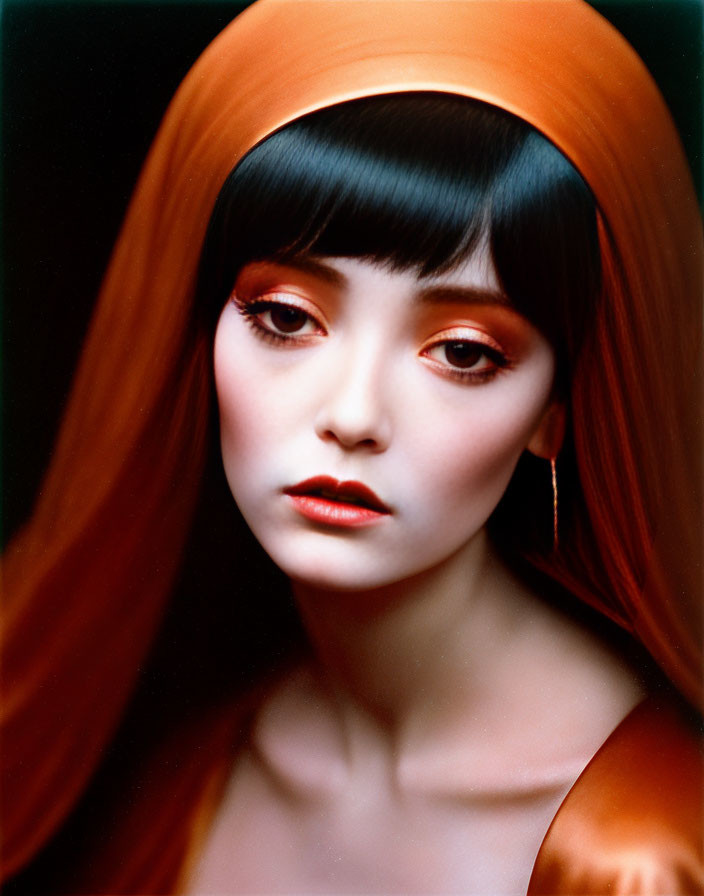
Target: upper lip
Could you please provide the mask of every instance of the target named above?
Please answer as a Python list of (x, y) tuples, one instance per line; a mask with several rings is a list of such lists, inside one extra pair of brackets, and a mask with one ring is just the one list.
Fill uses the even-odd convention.
[(372, 490), (360, 482), (354, 481), (340, 481), (328, 476), (316, 476), (289, 487), (285, 488), (284, 492), (288, 495), (313, 495), (328, 496), (339, 500), (350, 499), (355, 503), (359, 503), (381, 513), (387, 513), (391, 511)]

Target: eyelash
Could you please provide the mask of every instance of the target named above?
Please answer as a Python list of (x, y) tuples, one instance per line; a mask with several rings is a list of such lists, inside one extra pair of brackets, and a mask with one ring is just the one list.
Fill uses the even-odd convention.
[[(429, 359), (432, 365), (441, 370), (442, 374), (461, 382), (487, 382), (503, 371), (512, 367), (511, 360), (500, 351), (480, 341), (455, 337), (437, 341), (422, 350), (421, 355)], [(312, 334), (280, 333), (264, 324), (258, 316), (268, 311), (279, 309), (290, 309), (302, 314), (319, 329), (320, 334), (325, 335), (325, 329), (312, 315), (296, 304), (269, 299), (256, 299), (248, 300), (234, 293), (232, 300), (235, 307), (254, 331), (256, 336), (271, 344), (278, 346), (292, 346), (306, 342)], [(446, 345), (459, 343), (478, 347), (482, 355), (492, 362), (493, 366), (485, 370), (464, 369), (436, 361), (427, 355), (430, 350)]]

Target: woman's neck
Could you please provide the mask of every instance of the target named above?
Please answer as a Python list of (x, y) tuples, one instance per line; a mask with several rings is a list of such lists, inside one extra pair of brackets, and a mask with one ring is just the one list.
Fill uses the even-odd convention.
[(330, 689), (341, 712), (344, 725), (366, 723), (396, 746), (421, 731), (435, 731), (470, 713), (496, 706), (501, 691), (507, 686), (506, 659), (528, 613), (535, 615), (538, 601), (498, 560), (483, 530), (474, 539), (441, 565), (407, 580), (365, 592), (324, 591), (298, 582), (293, 588), (323, 680)]

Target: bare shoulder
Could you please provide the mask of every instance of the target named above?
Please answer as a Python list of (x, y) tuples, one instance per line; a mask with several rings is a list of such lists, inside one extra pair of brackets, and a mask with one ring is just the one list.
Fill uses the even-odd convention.
[(549, 830), (536, 861), (528, 896), (543, 894), (599, 893), (683, 896), (704, 893), (704, 859), (702, 852), (704, 777), (701, 731), (686, 710), (673, 698), (655, 695), (642, 702), (615, 730), (584, 771), (564, 801)]
[(500, 761), (503, 768), (523, 768), (526, 776), (539, 780), (544, 774), (572, 783), (615, 728), (647, 695), (638, 670), (633, 668), (618, 645), (613, 645), (597, 626), (593, 628), (533, 595), (526, 598), (526, 610), (509, 645), (502, 653), (500, 682), (501, 700), (496, 702), (502, 713), (487, 762)]

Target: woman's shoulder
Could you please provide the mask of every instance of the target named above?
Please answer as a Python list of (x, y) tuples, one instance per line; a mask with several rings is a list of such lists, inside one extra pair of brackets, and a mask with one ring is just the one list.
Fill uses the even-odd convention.
[(543, 842), (533, 872), (527, 896), (601, 894), (640, 896), (680, 896), (704, 893), (704, 859), (702, 855), (704, 776), (701, 733), (688, 713), (672, 699), (655, 694), (639, 704), (612, 733), (582, 773), (561, 806)]

